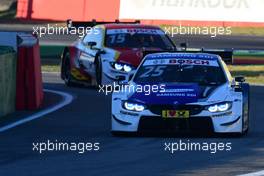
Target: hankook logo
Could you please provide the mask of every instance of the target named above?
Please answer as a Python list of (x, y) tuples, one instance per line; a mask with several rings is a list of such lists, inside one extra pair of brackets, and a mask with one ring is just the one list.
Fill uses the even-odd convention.
[(152, 0), (152, 6), (156, 6), (178, 7), (186, 7), (195, 8), (199, 7), (206, 8), (217, 8), (222, 7), (228, 9), (248, 9), (249, 7), (249, 0)]

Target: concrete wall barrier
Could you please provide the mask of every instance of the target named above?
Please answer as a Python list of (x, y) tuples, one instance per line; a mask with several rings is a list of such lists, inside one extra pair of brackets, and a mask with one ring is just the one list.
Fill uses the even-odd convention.
[(16, 99), (16, 65), (17, 59), (16, 54), (12, 47), (2, 46), (0, 46), (0, 117), (4, 116), (15, 111)]

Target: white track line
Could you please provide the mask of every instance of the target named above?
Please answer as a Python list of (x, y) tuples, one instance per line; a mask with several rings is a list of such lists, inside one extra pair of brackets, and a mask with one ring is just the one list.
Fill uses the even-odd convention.
[(238, 175), (239, 176), (264, 176), (264, 170), (261, 171), (255, 172), (254, 172), (246, 174)]
[(45, 92), (49, 92), (52, 93), (57, 94), (63, 97), (63, 99), (60, 103), (53, 106), (43, 110), (37, 113), (25, 118), (12, 123), (3, 127), (0, 127), (0, 132), (2, 132), (12, 128), (28, 122), (41, 117), (57, 110), (71, 103), (73, 99), (73, 96), (67, 93), (59, 91), (44, 89)]

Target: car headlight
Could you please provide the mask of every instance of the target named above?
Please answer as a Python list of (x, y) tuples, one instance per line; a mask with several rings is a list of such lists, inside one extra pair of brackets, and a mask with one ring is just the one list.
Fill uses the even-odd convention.
[(129, 72), (133, 69), (128, 65), (124, 65), (124, 70), (125, 72)]
[(226, 111), (230, 109), (232, 105), (231, 102), (226, 102), (222, 103), (211, 105), (207, 107), (207, 110), (213, 113), (216, 112), (222, 112)]
[(115, 63), (114, 66), (115, 69), (119, 71), (123, 69), (123, 66), (121, 64)]
[(124, 102), (124, 108), (127, 110), (140, 112), (144, 110), (145, 108), (145, 106), (140, 104), (127, 102)]
[(114, 69), (118, 71), (121, 71), (128, 72), (132, 71), (133, 67), (127, 64), (115, 62), (112, 62), (111, 64)]

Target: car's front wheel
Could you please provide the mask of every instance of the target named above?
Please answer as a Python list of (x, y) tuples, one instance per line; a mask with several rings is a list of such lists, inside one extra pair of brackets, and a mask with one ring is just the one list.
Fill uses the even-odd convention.
[[(242, 135), (246, 135), (248, 133), (249, 129), (249, 118), (250, 120), (249, 115), (249, 100), (246, 106), (247, 107), (243, 106), (245, 107), (243, 108), (247, 108), (246, 112), (243, 113), (243, 127), (242, 130), (243, 128)], [(243, 111), (245, 111), (244, 109)], [(244, 119), (245, 118), (247, 119)]]
[(243, 101), (243, 115), (242, 113), (243, 119), (243, 123), (242, 134), (245, 135), (247, 134), (249, 130), (250, 120), (250, 88), (248, 84), (243, 84), (243, 92), (242, 92), (244, 100)]
[(63, 79), (66, 85), (69, 86), (73, 86), (71, 71), (70, 58), (69, 52), (67, 52), (64, 54), (63, 63)]
[(95, 65), (96, 71), (95, 69), (96, 75), (96, 86), (98, 86), (102, 85), (102, 65), (100, 57), (98, 57), (97, 59), (96, 57)]

